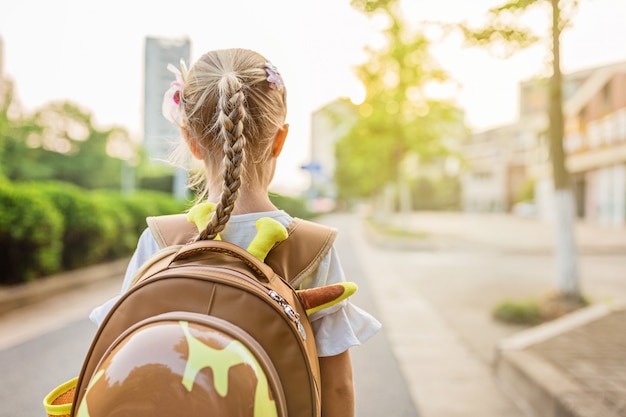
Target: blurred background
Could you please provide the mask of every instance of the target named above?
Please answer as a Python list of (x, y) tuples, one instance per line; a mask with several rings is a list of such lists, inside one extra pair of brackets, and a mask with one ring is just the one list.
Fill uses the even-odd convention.
[[(623, 0), (325, 0), (297, 2), (283, 0), (177, 1), (164, 2), (1, 0), (0, 19), (0, 283), (6, 288), (55, 273), (130, 256), (148, 215), (180, 212), (190, 206), (185, 170), (166, 162), (179, 134), (161, 115), (161, 99), (174, 77), (165, 67), (183, 60), (189, 65), (210, 49), (239, 47), (257, 50), (279, 68), (287, 86), (289, 134), (271, 190), (276, 205), (301, 218), (316, 218), (350, 229), (346, 214), (366, 219), (368, 239), (376, 235), (387, 249), (388, 264), (408, 269), (419, 258), (419, 290), (409, 304), (423, 296), (439, 308), (470, 345), (492, 365), (491, 349), (503, 338), (525, 327), (548, 321), (603, 299), (626, 299), (623, 275), (626, 213), (626, 4)], [(442, 271), (453, 271), (458, 280), (436, 281)], [(420, 394), (429, 393), (422, 381), (415, 383)], [(519, 303), (508, 300), (517, 295), (531, 297)], [(386, 301), (376, 301), (385, 319)], [(392, 288), (375, 288), (401, 298)], [(445, 257), (427, 257), (439, 249)], [(537, 301), (547, 287), (553, 292)], [(428, 409), (429, 394), (420, 396)], [(405, 365), (401, 349), (395, 353)]]
[[(320, 166), (319, 176), (333, 177), (335, 171), (318, 142), (338, 142), (340, 138), (323, 131), (320, 114), (347, 97), (361, 114), (371, 105), (362, 100), (375, 100), (378, 86), (362, 72), (386, 75), (385, 88), (406, 89), (410, 94), (396, 100), (399, 111), (409, 102), (414, 106), (410, 119), (443, 119), (450, 114), (428, 114), (426, 101), (437, 101), (457, 111), (458, 133), (437, 134), (436, 140), (447, 152), (458, 154), (460, 145), (473, 134), (507, 126), (510, 132), (493, 131), (492, 136), (513, 136), (533, 147), (542, 127), (513, 132), (526, 115), (541, 108), (529, 80), (541, 80), (551, 74), (549, 1), (518, 15), (519, 23), (530, 28), (542, 39), (510, 54), (497, 42), (494, 47), (473, 47), (453, 25), (465, 23), (475, 28), (489, 24), (488, 9), (507, 3), (496, 0), (399, 1), (393, 16), (385, 12), (368, 13), (348, 0), (292, 3), (287, 1), (177, 2), (154, 1), (149, 7), (121, 1), (99, 2), (26, 0), (22, 2), (4, 2), (0, 19), (0, 36), (3, 40), (2, 71), (6, 91), (11, 90), (11, 119), (30, 117), (58, 103), (69, 103), (90, 116), (92, 126), (102, 130), (117, 129), (107, 152), (119, 158), (136, 158), (145, 142), (146, 96), (146, 58), (148, 38), (156, 38), (165, 45), (188, 42), (185, 59), (192, 63), (204, 52), (213, 48), (242, 47), (258, 50), (279, 67), (289, 90), (291, 136), (274, 187), (289, 194), (299, 194), (311, 184), (311, 171), (300, 169), (304, 165)], [(580, 1), (577, 11), (566, 17), (571, 21), (561, 37), (563, 72), (569, 76), (568, 98), (587, 73), (626, 60), (624, 16), (626, 6), (619, 0)], [(416, 149), (423, 165), (435, 150)], [(157, 98), (165, 83), (147, 86)], [(177, 65), (179, 58), (171, 53), (163, 58)], [(399, 35), (390, 33), (390, 22), (398, 25)], [(122, 148), (122, 135), (130, 142), (131, 149)], [(401, 74), (398, 65), (412, 70), (412, 74)], [(493, 201), (505, 210), (510, 201)], [(170, 77), (160, 60), (158, 71)], [(414, 165), (415, 155), (405, 163)], [(456, 165), (449, 161), (449, 172)]]

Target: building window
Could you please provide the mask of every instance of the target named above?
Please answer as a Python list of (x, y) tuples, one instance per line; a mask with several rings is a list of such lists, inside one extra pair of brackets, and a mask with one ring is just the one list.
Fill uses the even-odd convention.
[(579, 111), (578, 116), (579, 127), (580, 131), (584, 131), (586, 126), (586, 107), (581, 107), (583, 108)]
[(606, 83), (602, 90), (602, 108), (605, 114), (611, 111), (612, 106), (610, 82)]
[(617, 141), (622, 142), (626, 141), (626, 108), (623, 108), (616, 113), (617, 129)]
[(596, 148), (600, 146), (602, 142), (602, 129), (600, 124), (596, 121), (589, 123), (587, 131), (588, 133), (589, 145), (591, 149)]

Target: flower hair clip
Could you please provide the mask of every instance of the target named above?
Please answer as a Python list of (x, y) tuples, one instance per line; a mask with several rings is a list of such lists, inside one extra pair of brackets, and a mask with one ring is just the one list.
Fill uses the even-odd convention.
[(267, 61), (265, 65), (265, 69), (268, 75), (267, 80), (271, 89), (282, 90), (284, 86), (284, 83), (282, 77), (279, 72), (276, 66), (274, 66), (271, 62)]
[(169, 89), (165, 92), (162, 105), (162, 112), (164, 117), (173, 124), (181, 125), (182, 121), (180, 107), (181, 98), (187, 72), (186, 66), (183, 60), (181, 58), (180, 65), (180, 70), (171, 64), (168, 64), (167, 69), (175, 75), (175, 80), (171, 82)]

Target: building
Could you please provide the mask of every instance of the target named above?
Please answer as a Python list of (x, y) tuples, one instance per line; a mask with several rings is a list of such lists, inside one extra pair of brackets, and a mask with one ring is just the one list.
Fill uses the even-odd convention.
[[(566, 153), (566, 164), (571, 175), (578, 217), (588, 221), (620, 226), (626, 224), (626, 62), (580, 71), (563, 75), (563, 108), (565, 124), (564, 148)], [(472, 135), (462, 149), (468, 165), (463, 177), (463, 208), (468, 211), (511, 211), (520, 200), (524, 189), (530, 183), (535, 184), (534, 203), (537, 214), (545, 218), (552, 216), (552, 185), (547, 132), (548, 126), (548, 79), (537, 79), (520, 83), (520, 114), (516, 123)]]
[(2, 37), (0, 37), (0, 79), (4, 79), (4, 45)]
[(319, 212), (333, 209), (337, 192), (334, 180), (335, 164), (335, 145), (337, 141), (346, 135), (356, 120), (357, 114), (355, 107), (348, 99), (338, 99), (313, 112), (311, 118), (311, 126), (310, 161), (301, 168), (309, 172), (311, 180), (307, 194), (313, 210)]
[[(144, 127), (143, 136), (143, 145), (150, 160), (157, 164), (168, 159), (174, 150), (180, 130), (162, 115), (162, 103), (164, 94), (176, 76), (167, 69), (168, 63), (178, 67), (182, 59), (188, 66), (190, 59), (191, 42), (188, 38), (178, 39), (170, 39), (146, 37), (145, 44)], [(187, 171), (178, 167), (174, 172), (172, 189), (175, 196), (183, 201), (187, 197)]]
[(528, 180), (527, 166), (534, 138), (521, 124), (513, 124), (489, 130), (475, 134), (464, 144), (462, 152), (465, 160), (466, 168), (461, 176), (462, 206), (466, 212), (501, 212), (510, 211), (518, 200), (523, 199), (522, 194)]
[(586, 220), (603, 224), (622, 226), (626, 224), (626, 62), (604, 67), (589, 75), (564, 107), (565, 121), (565, 130), (564, 147), (566, 154), (567, 166), (572, 175), (577, 204), (577, 214)]
[(149, 157), (155, 161), (166, 160), (172, 151), (172, 143), (178, 134), (178, 128), (165, 119), (162, 114), (162, 102), (164, 94), (174, 79), (174, 75), (167, 69), (168, 63), (178, 67), (182, 59), (189, 65), (191, 43), (189, 39), (170, 39), (147, 37), (145, 41), (145, 61), (144, 74), (145, 78), (144, 93), (144, 146)]

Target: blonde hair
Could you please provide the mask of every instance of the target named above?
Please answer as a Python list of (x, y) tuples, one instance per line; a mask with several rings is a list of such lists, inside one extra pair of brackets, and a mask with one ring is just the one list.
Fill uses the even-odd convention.
[[(227, 49), (207, 52), (191, 67), (185, 78), (180, 104), (182, 128), (187, 130), (188, 136), (197, 142), (206, 165), (221, 166), (223, 177), (222, 193), (213, 217), (198, 239), (213, 239), (225, 226), (231, 215), (242, 182), (253, 184), (258, 177), (260, 168), (266, 164), (272, 156), (273, 141), (278, 130), (283, 127), (286, 116), (286, 89), (271, 89), (266, 69), (267, 59), (254, 51), (243, 49)], [(197, 188), (205, 179), (204, 172), (197, 172), (190, 178), (190, 187)], [(199, 201), (208, 195), (208, 184), (206, 184), (198, 197)]]

